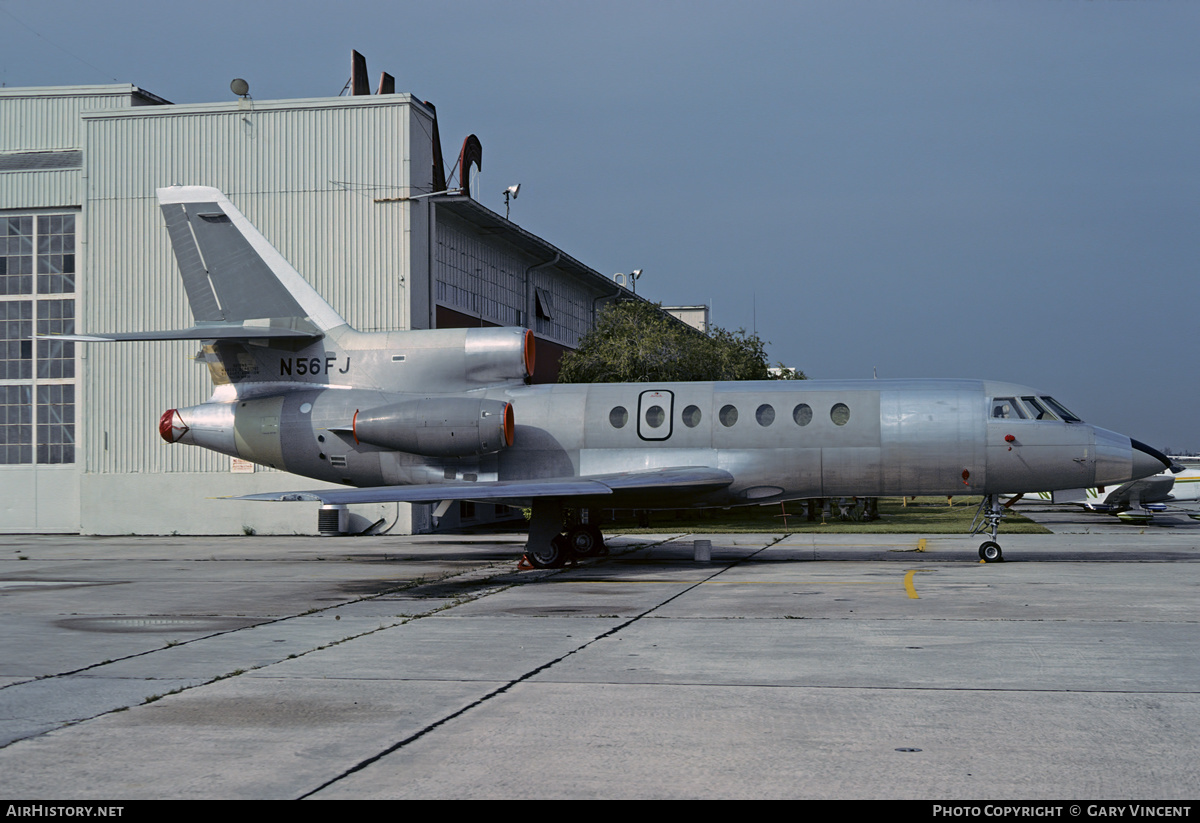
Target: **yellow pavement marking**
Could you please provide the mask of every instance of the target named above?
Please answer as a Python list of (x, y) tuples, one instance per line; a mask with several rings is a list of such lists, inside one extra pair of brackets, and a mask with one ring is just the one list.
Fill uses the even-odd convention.
[(904, 585), (910, 599), (920, 599), (913, 584), (914, 575), (918, 571), (930, 571), (927, 569), (922, 569), (918, 570), (909, 570), (904, 577)]
[[(740, 581), (665, 579), (641, 579), (637, 580), (589, 578), (567, 578), (552, 581), (557, 584), (579, 583), (632, 584), (716, 585), (728, 585), (732, 586), (745, 585), (842, 585), (889, 586), (895, 584), (885, 581), (857, 581), (811, 580), (764, 581), (744, 580)], [(913, 584), (913, 576), (918, 571), (932, 571), (927, 569), (909, 570), (904, 576), (903, 583), (910, 599), (919, 599)]]

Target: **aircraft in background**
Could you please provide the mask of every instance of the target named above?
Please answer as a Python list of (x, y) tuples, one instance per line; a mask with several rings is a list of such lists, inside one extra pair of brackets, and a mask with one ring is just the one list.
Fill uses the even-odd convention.
[(1176, 463), (1172, 468), (1155, 475), (1121, 484), (1114, 488), (1102, 487), (1017, 495), (1004, 503), (1008, 508), (1016, 504), (1066, 504), (1079, 506), (1090, 511), (1111, 514), (1124, 522), (1139, 524), (1152, 523), (1155, 514), (1183, 514), (1200, 521), (1200, 469), (1189, 469)]
[(351, 328), (219, 190), (206, 187), (169, 187), (157, 193), (196, 324), (184, 330), (72, 335), (80, 341), (199, 340), (216, 389), (206, 403), (165, 411), (158, 424), (164, 441), (193, 445), (345, 487), (248, 495), (239, 499), (319, 502), (328, 506), (375, 502), (440, 503), (439, 510), (457, 500), (497, 502), (533, 508), (526, 555), (535, 566), (550, 567), (601, 549), (603, 536), (595, 525), (579, 525), (563, 535), (564, 508), (676, 509), (746, 505), (815, 497), (984, 494), (981, 530), (991, 531), (978, 554), (986, 561), (1003, 559), (995, 535), (1004, 512), (998, 494), (1116, 484), (1158, 473), (1168, 463), (1160, 453), (1123, 435), (1084, 423), (1052, 398), (1023, 386), (980, 380), (877, 380), (565, 385), (528, 385), (535, 357), (533, 333), (523, 328), (471, 328), (362, 333)]

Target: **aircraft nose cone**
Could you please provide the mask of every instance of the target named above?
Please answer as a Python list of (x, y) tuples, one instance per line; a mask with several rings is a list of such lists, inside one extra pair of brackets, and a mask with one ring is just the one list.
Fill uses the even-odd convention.
[(1141, 442), (1131, 439), (1132, 453), (1132, 470), (1134, 478), (1138, 478), (1150, 476), (1171, 468), (1171, 463), (1165, 455)]

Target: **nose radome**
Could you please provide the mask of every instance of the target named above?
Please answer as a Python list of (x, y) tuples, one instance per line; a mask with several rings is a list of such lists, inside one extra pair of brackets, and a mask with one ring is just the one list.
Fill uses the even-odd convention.
[(1171, 463), (1165, 455), (1157, 450), (1139, 441), (1131, 439), (1132, 453), (1132, 472), (1134, 478), (1138, 478), (1150, 476), (1171, 468)]

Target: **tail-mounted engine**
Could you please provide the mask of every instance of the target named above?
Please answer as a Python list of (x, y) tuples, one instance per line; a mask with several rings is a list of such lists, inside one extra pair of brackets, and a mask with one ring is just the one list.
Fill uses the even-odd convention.
[(514, 419), (512, 405), (503, 401), (453, 397), (405, 401), (354, 413), (352, 431), (356, 441), (408, 453), (433, 457), (459, 457), (478, 456), (493, 453), (512, 445), (514, 437)]
[(421, 330), (394, 332), (387, 334), (386, 343), (394, 367), (385, 373), (391, 376), (384, 384), (394, 390), (410, 392), (428, 391), (451, 392), (523, 381), (534, 374), (535, 356), (534, 336), (530, 330), (505, 327)]

